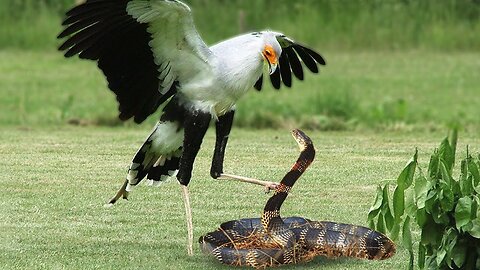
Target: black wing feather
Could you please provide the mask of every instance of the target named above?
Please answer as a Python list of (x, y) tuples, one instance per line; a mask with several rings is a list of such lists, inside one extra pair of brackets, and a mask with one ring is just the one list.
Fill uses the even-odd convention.
[[(302, 80), (304, 79), (304, 74), (302, 62), (299, 60), (301, 59), (306, 67), (313, 73), (318, 73), (319, 69), (318, 65), (326, 65), (324, 58), (319, 54), (311, 49), (296, 43), (284, 36), (277, 37), (282, 45), (282, 53), (279, 59), (279, 64), (276, 71), (269, 76), (272, 84), (275, 89), (280, 89), (282, 82), (285, 86), (290, 87), (292, 86), (292, 71), (297, 79)], [(254, 87), (258, 89), (259, 82)], [(260, 88), (261, 90), (261, 83)]]
[(277, 68), (274, 73), (270, 75), (272, 85), (275, 89), (279, 90), (281, 86), (281, 83), (280, 70), (281, 69)]
[(294, 74), (299, 80), (303, 80), (304, 79), (304, 75), (302, 65), (297, 55), (294, 51), (292, 47), (289, 47), (284, 49), (288, 56), (289, 62), (292, 70)]
[(281, 56), (279, 60), (279, 66), (278, 68), (280, 69), (281, 77), (283, 82), (287, 87), (291, 87), (292, 85), (292, 79), (290, 66), (288, 58), (288, 55), (285, 53), (287, 52), (282, 52)]
[(309, 54), (315, 61), (321, 65), (326, 65), (326, 63), (324, 59), (321, 55), (314, 51), (306, 47), (302, 46), (303, 50)]
[(318, 68), (314, 59), (314, 58), (304, 51), (303, 47), (295, 44), (294, 43), (293, 47), (304, 63), (310, 71), (314, 73), (318, 73)]
[(67, 16), (63, 23), (65, 29), (59, 34), (58, 38), (69, 37), (58, 49), (66, 52), (64, 56), (69, 57), (79, 54), (80, 58), (98, 61), (98, 66), (104, 73), (108, 82), (108, 86), (115, 94), (119, 103), (119, 119), (126, 120), (133, 117), (135, 122), (140, 123), (158, 109), (159, 105), (175, 94), (178, 85), (176, 82), (163, 96), (158, 89), (161, 82), (158, 78), (160, 74), (159, 67), (155, 64), (153, 52), (148, 44), (153, 39), (147, 31), (148, 25), (139, 23), (127, 13), (126, 8), (129, 0), (88, 0), (87, 2), (75, 7), (66, 13)]

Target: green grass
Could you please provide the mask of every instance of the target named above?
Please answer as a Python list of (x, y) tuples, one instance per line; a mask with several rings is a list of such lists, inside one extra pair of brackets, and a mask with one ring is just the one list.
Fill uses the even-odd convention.
[[(302, 127), (326, 130), (336, 130), (362, 128), (417, 130), (442, 130), (451, 123), (458, 122), (468, 129), (477, 131), (480, 127), (478, 86), (480, 79), (477, 73), (480, 68), (479, 53), (458, 52), (446, 53), (418, 51), (406, 52), (340, 52), (319, 49), (329, 62), (319, 75), (307, 74), (305, 82), (295, 81), (292, 89), (282, 88), (280, 92), (272, 89), (269, 82), (264, 83), (267, 87), (259, 93), (253, 90), (243, 97), (237, 107), (236, 125), (243, 127)], [(104, 77), (93, 62), (64, 58), (58, 52), (37, 52), (17, 50), (0, 50), (0, 90), (0, 125), (62, 125), (73, 119), (83, 122), (104, 125), (118, 125), (115, 98), (106, 85)], [(145, 125), (152, 126), (159, 116), (152, 116)]]
[[(2, 239), (0, 243), (0, 263), (3, 269), (151, 269), (229, 269), (219, 265), (216, 261), (201, 254), (196, 244), (193, 258), (186, 255), (186, 233), (183, 208), (179, 186), (174, 182), (152, 189), (141, 186), (132, 193), (129, 202), (122, 201), (109, 210), (102, 206), (115, 192), (125, 175), (129, 160), (149, 131), (149, 129), (72, 127), (24, 129), (26, 128), (4, 128), (0, 134), (0, 182), (3, 194), (0, 198), (0, 228)], [(416, 147), (420, 149), (420, 159), (428, 161), (428, 155), (443, 137), (441, 133), (426, 134), (398, 133), (309, 132), (317, 147), (316, 161), (299, 181), (282, 209), (283, 216), (298, 215), (317, 220), (328, 220), (365, 225), (367, 212), (374, 198), (376, 185), (395, 178)], [(261, 188), (242, 183), (211, 180), (208, 174), (215, 133), (209, 131), (196, 163), (191, 188), (195, 238), (214, 229), (223, 221), (247, 217), (258, 217), (269, 195), (264, 195)], [(298, 151), (288, 131), (249, 131), (234, 129), (226, 156), (225, 170), (230, 173), (278, 181), (296, 159)], [(390, 260), (373, 262), (346, 259), (338, 260), (319, 259), (298, 267), (287, 267), (283, 269), (405, 269), (408, 260), (406, 251), (400, 245), (397, 255)], [(471, 151), (477, 151), (480, 140), (464, 133), (457, 148), (464, 152), (466, 142), (471, 144)]]

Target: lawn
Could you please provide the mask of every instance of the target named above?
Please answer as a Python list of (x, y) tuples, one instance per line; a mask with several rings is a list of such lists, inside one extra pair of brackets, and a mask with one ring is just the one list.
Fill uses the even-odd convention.
[[(195, 254), (192, 258), (186, 255), (186, 234), (183, 205), (178, 184), (172, 181), (158, 188), (140, 187), (131, 194), (130, 201), (121, 201), (112, 208), (104, 208), (103, 204), (113, 195), (123, 180), (130, 158), (150, 130), (143, 128), (119, 127), (115, 128), (95, 127), (65, 127), (2, 128), (0, 135), (0, 183), (4, 189), (0, 200), (0, 228), (2, 239), (0, 243), (0, 265), (5, 269), (223, 269), (214, 259), (202, 255), (197, 245), (193, 246)], [(365, 225), (367, 212), (374, 198), (376, 185), (396, 177), (413, 152), (415, 147), (419, 147), (420, 163), (426, 166), (429, 154), (445, 135), (441, 133), (371, 132), (309, 132), (317, 147), (317, 158), (307, 172), (297, 183), (282, 209), (283, 216), (298, 215), (317, 220), (328, 220)], [(195, 238), (214, 229), (223, 221), (247, 217), (258, 217), (269, 195), (265, 195), (260, 187), (234, 182), (211, 180), (208, 174), (215, 133), (209, 131), (196, 163), (191, 188)], [(232, 134), (225, 163), (226, 172), (278, 181), (289, 168), (298, 155), (297, 146), (287, 130), (254, 131), (235, 129)], [(404, 269), (407, 264), (407, 252), (400, 245), (397, 255), (387, 261), (331, 260), (319, 259), (294, 269)], [(479, 139), (467, 134), (460, 134), (459, 149), (464, 152), (466, 142), (471, 145), (470, 151), (478, 152)]]

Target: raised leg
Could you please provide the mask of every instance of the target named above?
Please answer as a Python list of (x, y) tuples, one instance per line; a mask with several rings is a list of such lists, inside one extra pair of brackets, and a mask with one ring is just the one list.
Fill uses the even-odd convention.
[(226, 174), (222, 173), (218, 178), (218, 179), (223, 180), (233, 180), (243, 182), (250, 183), (263, 186), (265, 190), (265, 192), (269, 192), (270, 190), (274, 190), (278, 187), (278, 183), (274, 182), (259, 180), (257, 179), (240, 176), (230, 174)]
[(193, 255), (193, 226), (188, 187), (187, 187), (191, 179), (193, 164), (201, 145), (202, 141), (207, 130), (211, 119), (211, 114), (199, 111), (195, 111), (193, 112), (188, 112), (185, 117), (184, 124), (184, 132), (183, 153), (180, 159), (180, 164), (177, 178), (182, 188), (182, 197), (184, 201), (188, 236), (188, 243), (187, 250), (189, 255)]
[(231, 129), (233, 123), (234, 115), (235, 111), (233, 110), (220, 117), (216, 123), (216, 140), (214, 153), (212, 161), (210, 173), (212, 178), (216, 179), (229, 180), (234, 180), (251, 183), (264, 186), (266, 191), (273, 190), (277, 185), (277, 183), (264, 181), (246, 177), (223, 173), (223, 166), (224, 158), (226, 147)]

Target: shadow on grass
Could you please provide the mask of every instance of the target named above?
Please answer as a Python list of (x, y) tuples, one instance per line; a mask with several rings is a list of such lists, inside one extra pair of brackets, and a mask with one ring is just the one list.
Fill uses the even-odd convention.
[[(310, 261), (306, 262), (302, 262), (297, 264), (291, 264), (270, 268), (273, 269), (280, 269), (284, 270), (295, 269), (318, 269), (322, 267), (329, 267), (333, 269), (340, 269), (341, 266), (348, 267), (354, 265), (364, 264), (368, 261), (351, 258), (328, 258), (324, 256), (319, 256), (314, 259)], [(218, 269), (232, 269), (232, 266), (223, 264), (215, 260), (212, 256), (201, 254), (202, 257), (197, 256), (196, 260), (201, 260), (203, 264), (207, 265), (210, 267)], [(254, 269), (251, 267), (243, 266), (241, 267), (234, 267), (237, 269)], [(371, 268), (375, 268), (375, 266), (371, 264)], [(369, 268), (369, 267), (365, 265), (365, 268)], [(371, 263), (376, 263), (372, 261)]]

